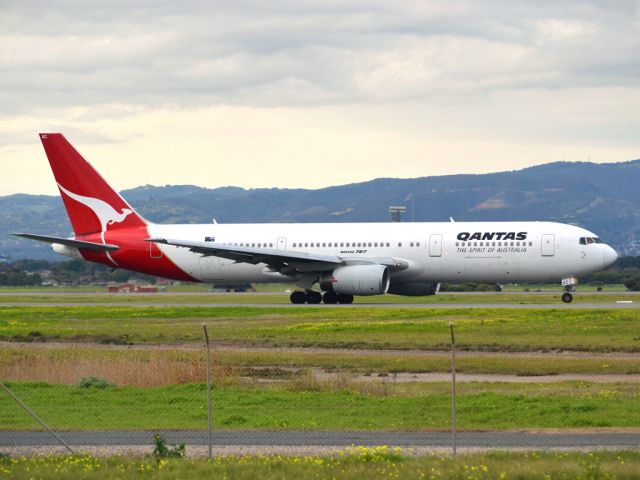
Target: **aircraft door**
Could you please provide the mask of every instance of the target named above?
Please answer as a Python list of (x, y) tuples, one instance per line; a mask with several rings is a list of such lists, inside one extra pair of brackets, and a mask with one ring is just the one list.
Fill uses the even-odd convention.
[(542, 234), (542, 241), (541, 252), (542, 256), (554, 256), (555, 252), (555, 234)]
[(158, 259), (163, 257), (162, 252), (158, 246), (153, 242), (144, 242), (149, 244), (148, 245), (150, 258)]
[(279, 237), (277, 241), (277, 249), (279, 250), (286, 251), (287, 247), (287, 241), (286, 237)]
[(431, 234), (429, 244), (429, 255), (432, 257), (440, 257), (442, 254), (442, 234)]

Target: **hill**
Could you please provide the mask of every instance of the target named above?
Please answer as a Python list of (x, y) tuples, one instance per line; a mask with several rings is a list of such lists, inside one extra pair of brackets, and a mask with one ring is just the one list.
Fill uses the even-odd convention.
[[(406, 205), (405, 221), (448, 221), (450, 216), (459, 221), (541, 220), (577, 224), (594, 231), (623, 255), (640, 255), (640, 160), (626, 162), (605, 164), (557, 162), (519, 170), (487, 174), (437, 176), (412, 179), (395, 179), (387, 178), (314, 190), (298, 189), (245, 189), (234, 187), (210, 189), (187, 185), (173, 186), (145, 186), (123, 191), (122, 195), (146, 218), (157, 223), (209, 223), (214, 218), (220, 223), (277, 222), (347, 222), (388, 221), (388, 205)], [(9, 232), (24, 231), (67, 236), (72, 231), (59, 197), (18, 194), (0, 198), (0, 253), (13, 258), (57, 258), (46, 246), (9, 236)]]

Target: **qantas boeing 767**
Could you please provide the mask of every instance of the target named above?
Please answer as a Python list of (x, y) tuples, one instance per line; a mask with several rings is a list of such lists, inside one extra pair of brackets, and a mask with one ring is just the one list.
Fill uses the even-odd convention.
[(566, 290), (562, 298), (566, 303), (572, 300), (571, 290), (578, 277), (607, 267), (617, 259), (617, 253), (592, 233), (577, 226), (545, 222), (350, 223), (324, 224), (154, 224), (142, 218), (58, 132), (39, 134), (74, 231), (74, 237), (64, 238), (24, 233), (15, 235), (50, 243), (56, 253), (102, 264), (182, 281), (203, 282), (293, 282), (303, 290), (291, 293), (291, 303), (351, 303), (355, 295), (430, 295), (438, 293), (440, 282), (493, 282), (497, 283), (561, 281)]

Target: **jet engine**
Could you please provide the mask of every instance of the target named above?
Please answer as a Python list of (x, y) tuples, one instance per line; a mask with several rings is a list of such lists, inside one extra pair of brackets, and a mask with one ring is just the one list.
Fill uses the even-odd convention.
[(436, 282), (408, 282), (404, 283), (393, 283), (389, 286), (388, 293), (409, 296), (428, 296), (437, 294), (440, 288), (440, 283)]
[(372, 295), (385, 294), (389, 288), (390, 280), (390, 274), (388, 268), (382, 265), (374, 264), (367, 264), (365, 265), (356, 265), (339, 267), (330, 272), (324, 272), (320, 277), (320, 288), (325, 291), (332, 291), (338, 294), (355, 295)]

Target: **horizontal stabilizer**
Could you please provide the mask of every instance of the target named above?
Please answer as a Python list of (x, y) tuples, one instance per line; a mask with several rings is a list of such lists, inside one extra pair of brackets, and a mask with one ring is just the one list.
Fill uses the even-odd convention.
[(13, 235), (34, 240), (52, 244), (60, 244), (80, 249), (99, 251), (111, 251), (118, 250), (119, 246), (111, 244), (102, 244), (71, 239), (67, 238), (48, 236), (25, 233), (11, 233)]

